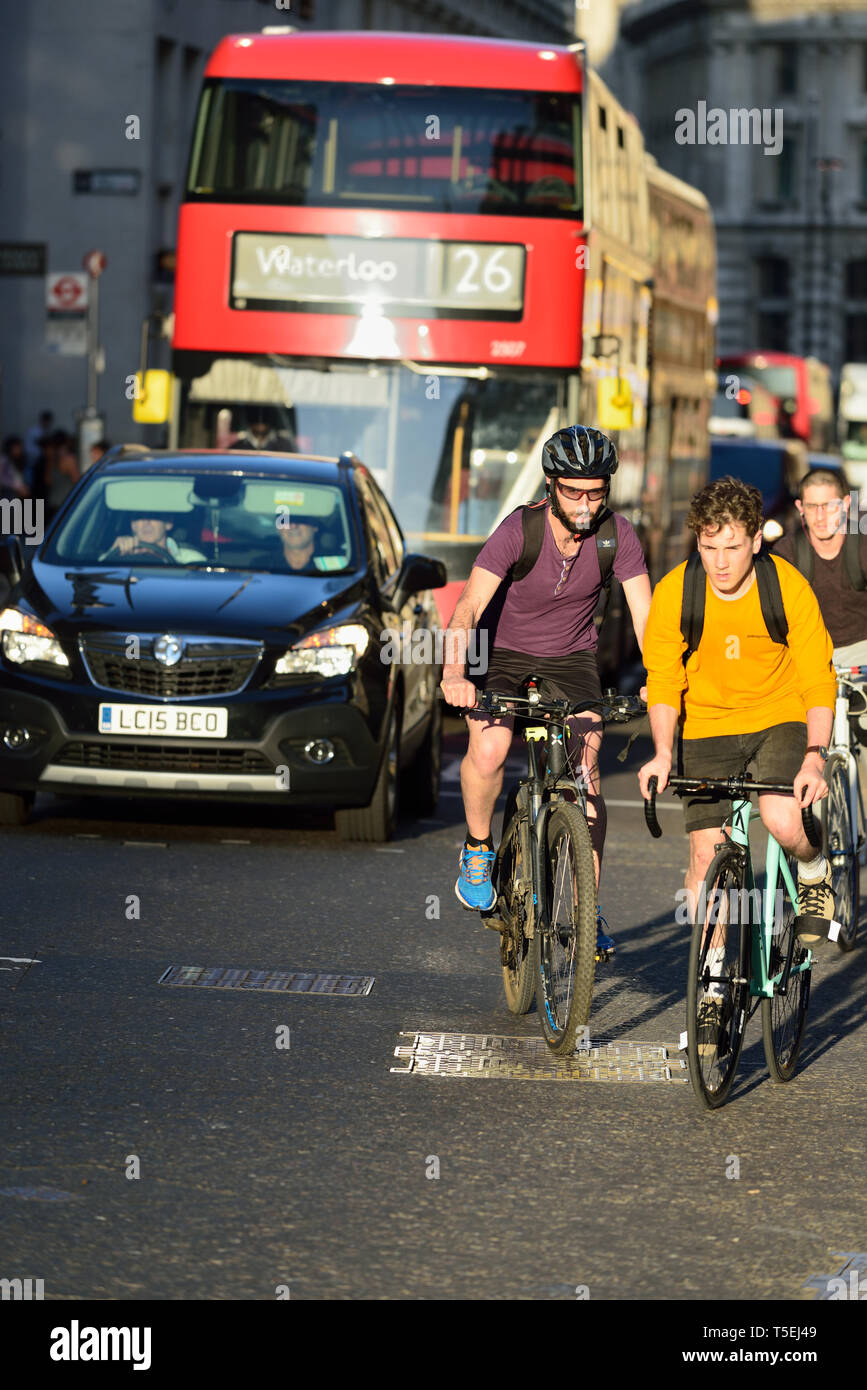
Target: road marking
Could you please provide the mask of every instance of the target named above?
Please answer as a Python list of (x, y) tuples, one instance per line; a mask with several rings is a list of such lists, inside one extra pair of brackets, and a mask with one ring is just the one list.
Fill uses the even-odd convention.
[(21, 958), (0, 956), (0, 960), (7, 961), (14, 963), (42, 963), (41, 961), (35, 958)]
[(369, 995), (376, 977), (350, 974), (313, 971), (275, 971), (217, 967), (170, 966), (163, 973), (157, 983), (180, 987), (276, 991), (315, 995), (359, 996)]
[(375, 852), (386, 853), (404, 853), (405, 849), (398, 847), (375, 847)]
[(251, 844), (251, 841), (247, 839), (235, 839), (228, 838), (220, 840), (220, 843), (226, 844), (247, 845)]
[(122, 841), (122, 846), (137, 847), (143, 847), (168, 848), (167, 842), (130, 841)]

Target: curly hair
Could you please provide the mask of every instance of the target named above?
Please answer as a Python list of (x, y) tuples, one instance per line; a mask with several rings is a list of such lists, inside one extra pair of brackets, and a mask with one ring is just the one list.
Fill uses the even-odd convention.
[(726, 476), (708, 483), (692, 498), (686, 520), (686, 525), (697, 537), (704, 531), (715, 533), (728, 524), (743, 524), (748, 536), (753, 537), (762, 527), (762, 494), (757, 488), (731, 476)]

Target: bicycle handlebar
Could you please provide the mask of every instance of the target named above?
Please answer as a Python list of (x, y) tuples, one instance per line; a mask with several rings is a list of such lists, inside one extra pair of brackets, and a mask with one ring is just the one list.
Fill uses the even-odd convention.
[(535, 692), (525, 696), (515, 695), (486, 690), (479, 694), (475, 709), (500, 717), (515, 714), (525, 718), (537, 716), (563, 719), (588, 711), (599, 710), (605, 723), (627, 722), (646, 713), (646, 705), (638, 696), (614, 695), (598, 700), (591, 700), (572, 703), (564, 699), (544, 700)]
[[(749, 773), (724, 779), (707, 779), (678, 777), (670, 778), (667, 785), (678, 794), (686, 790), (719, 790), (727, 792), (732, 799), (744, 798), (751, 792), (768, 792), (793, 795), (793, 787), (786, 784), (760, 783), (754, 782)], [(649, 778), (648, 788), (650, 795), (644, 802), (644, 813), (647, 826), (653, 838), (660, 838), (663, 833), (656, 814), (657, 776)], [(821, 838), (812, 813), (812, 804), (800, 807), (803, 828), (809, 843), (816, 849), (821, 848)]]

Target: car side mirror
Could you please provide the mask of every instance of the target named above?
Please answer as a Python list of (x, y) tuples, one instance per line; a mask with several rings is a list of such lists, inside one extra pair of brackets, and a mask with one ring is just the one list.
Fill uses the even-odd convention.
[(405, 556), (398, 578), (393, 601), (395, 608), (400, 608), (410, 594), (418, 591), (443, 587), (448, 583), (446, 569), (443, 562), (424, 555), (412, 553)]
[(12, 535), (0, 538), (0, 575), (6, 579), (10, 588), (19, 582), (24, 570), (24, 561), (19, 540), (17, 536)]

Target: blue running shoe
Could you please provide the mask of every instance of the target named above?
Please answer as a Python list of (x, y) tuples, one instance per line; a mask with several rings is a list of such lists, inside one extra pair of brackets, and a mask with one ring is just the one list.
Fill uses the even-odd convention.
[(491, 882), (492, 868), (496, 857), (494, 852), (474, 848), (464, 844), (459, 859), (460, 874), (455, 886), (456, 895), (464, 907), (469, 910), (490, 911), (496, 905), (496, 895)]
[(615, 950), (615, 942), (607, 933), (608, 924), (597, 904), (596, 956), (597, 960), (607, 959)]

